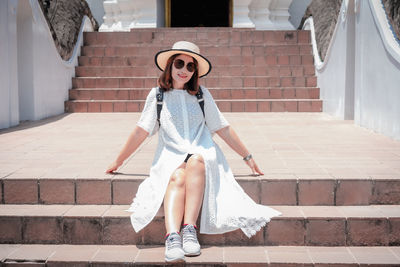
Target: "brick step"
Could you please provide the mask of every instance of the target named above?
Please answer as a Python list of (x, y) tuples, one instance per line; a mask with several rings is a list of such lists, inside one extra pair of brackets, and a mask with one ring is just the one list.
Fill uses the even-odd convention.
[(259, 43), (278, 44), (295, 44), (310, 43), (310, 31), (299, 30), (289, 31), (265, 31), (243, 30), (238, 31), (232, 28), (228, 30), (220, 30), (205, 28), (203, 30), (189, 31), (182, 29), (178, 29), (165, 32), (149, 29), (141, 31), (121, 32), (88, 32), (84, 33), (84, 45), (94, 45), (98, 46), (102, 45), (106, 46), (113, 45), (128, 45), (136, 43), (149, 44), (154, 43), (163, 45), (165, 44), (170, 45), (175, 42), (181, 40), (192, 41), (199, 45), (204, 44), (255, 44)]
[[(235, 66), (239, 66), (243, 68), (254, 66), (258, 67), (291, 66), (291, 65), (298, 66), (303, 66), (314, 67), (313, 59), (313, 55), (252, 55), (224, 56), (218, 55), (220, 56), (208, 56), (207, 58), (211, 61), (212, 65), (218, 68), (223, 68)], [(91, 64), (95, 65), (116, 66), (149, 66), (154, 68), (154, 57), (155, 53), (144, 56), (104, 56), (100, 55), (88, 56), (83, 56), (79, 57), (79, 62), (86, 65)]]
[[(207, 78), (202, 81), (202, 84), (208, 88), (217, 87), (229, 89), (231, 88), (255, 87), (264, 89), (268, 87), (317, 87), (317, 79), (315, 76), (303, 77), (268, 77), (262, 78), (241, 76), (241, 77), (224, 76), (224, 77)], [(125, 77), (121, 78), (117, 77), (102, 78), (92, 77), (77, 77), (72, 79), (72, 84), (73, 88), (151, 88), (157, 85), (158, 77)]]
[(181, 32), (183, 31), (188, 32), (209, 31), (223, 32), (236, 31), (255, 31), (255, 29), (253, 28), (241, 28), (221, 27), (161, 27), (159, 28), (131, 28), (130, 31), (133, 32), (144, 32), (148, 31), (159, 32), (168, 32), (166, 33), (173, 32)]
[[(216, 246), (214, 247), (203, 247), (201, 256), (195, 257), (186, 257), (185, 266), (231, 267), (236, 266), (276, 266), (286, 267), (315, 266), (339, 266), (343, 267), (366, 266), (400, 266), (400, 247), (318, 247), (314, 246), (300, 247), (282, 246), (278, 247), (268, 246), (259, 246), (255, 247), (243, 246), (232, 247)], [(0, 261), (6, 266), (17, 263), (26, 265), (30, 263), (36, 266), (128, 266), (164, 266), (164, 246), (106, 245), (42, 245), (6, 244), (0, 246)]]
[[(355, 205), (400, 205), (400, 178), (388, 180), (378, 179), (309, 179), (305, 178), (299, 179), (277, 179), (263, 177), (253, 178), (239, 176), (235, 178), (245, 191), (255, 202), (267, 205), (319, 205), (332, 206)], [(47, 177), (38, 179), (24, 179), (25, 176), (0, 179), (3, 194), (0, 198), (4, 204), (100, 204), (109, 205), (113, 204), (122, 205), (130, 204), (137, 191), (139, 185), (146, 175), (141, 178), (130, 176), (127, 180), (124, 173), (113, 175), (104, 175), (98, 178), (92, 176), (85, 178), (78, 178), (72, 177), (68, 179), (63, 175), (64, 179)]]
[[(322, 100), (314, 99), (298, 99), (294, 100), (290, 99), (286, 100), (263, 100), (255, 99), (237, 100), (231, 99), (233, 100), (217, 100), (216, 103), (221, 112), (322, 112)], [(81, 100), (72, 100), (70, 101), (65, 101), (65, 112), (69, 113), (74, 112), (142, 112), (145, 100), (87, 100), (89, 101)]]
[[(297, 65), (268, 67), (256, 66), (245, 66), (233, 65), (231, 66), (220, 66), (213, 68), (212, 72), (208, 76), (203, 79), (205, 80), (227, 76), (236, 77), (241, 76), (245, 76), (247, 80), (258, 78), (258, 79), (272, 77), (283, 77), (281, 76), (295, 77), (314, 76), (314, 66), (307, 66)], [(80, 66), (75, 68), (76, 77), (151, 77), (158, 76), (162, 73), (154, 66)]]
[[(310, 43), (298, 44), (278, 44), (280, 45), (264, 43), (247, 45), (229, 44), (210, 45), (210, 42), (199, 47), (201, 52), (208, 57), (223, 56), (248, 56), (253, 55), (257, 56), (268, 55), (312, 55), (312, 47)], [(81, 52), (83, 56), (122, 56), (149, 57), (153, 56), (158, 52), (162, 50), (168, 49), (171, 45), (147, 44), (136, 44), (135, 43), (122, 46), (113, 45), (101, 46), (92, 45), (88, 46), (83, 46)]]
[(209, 31), (225, 32), (228, 31), (255, 31), (255, 29), (253, 28), (241, 28), (221, 27), (162, 27), (158, 28), (131, 28), (130, 31), (133, 32), (144, 32), (148, 31), (159, 32), (181, 32), (183, 31), (188, 32)]
[[(314, 65), (310, 64), (298, 65), (265, 65), (263, 66), (255, 64), (254, 57), (247, 57), (244, 59), (236, 58), (220, 57), (220, 64), (215, 65), (209, 75), (204, 78), (216, 76), (236, 76), (240, 75), (249, 76), (308, 76), (315, 75), (315, 70)], [(139, 76), (158, 76), (162, 73), (155, 66), (153, 60), (146, 57), (139, 58), (127, 57), (84, 57), (79, 57), (79, 65), (78, 69), (89, 69), (89, 67), (101, 69), (122, 69), (132, 71), (137, 71)], [(243, 61), (243, 65), (239, 63)]]
[[(213, 235), (199, 235), (199, 239), (202, 245), (245, 246), (269, 245), (278, 246), (284, 245), (297, 246), (394, 246), (400, 244), (400, 206), (271, 206), (282, 212), (282, 216), (274, 218), (254, 236), (249, 239), (239, 230), (223, 234)], [(165, 233), (163, 209), (162, 207), (151, 223), (139, 233), (135, 233), (130, 223), (130, 213), (125, 212), (129, 205), (0, 205), (0, 243), (71, 244), (97, 244), (120, 245), (130, 244), (141, 245), (163, 245)]]
[[(319, 88), (278, 88), (262, 89), (249, 87), (249, 88), (226, 89), (216, 88), (209, 89), (210, 92), (215, 100), (224, 99), (242, 99), (240, 100), (250, 99), (319, 99)], [(139, 88), (124, 89), (114, 88), (98, 88), (94, 89), (86, 88), (80, 88), (78, 89), (73, 89), (69, 90), (69, 99), (72, 100), (145, 100), (150, 90), (146, 88), (139, 89)]]

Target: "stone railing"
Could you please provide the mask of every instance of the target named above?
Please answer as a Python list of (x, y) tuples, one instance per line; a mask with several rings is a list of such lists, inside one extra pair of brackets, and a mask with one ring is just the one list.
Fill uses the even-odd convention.
[(74, 0), (59, 0), (55, 1), (39, 0), (38, 2), (42, 10), (47, 22), (58, 52), (64, 60), (69, 60), (73, 53), (74, 48), (78, 38), (78, 36), (84, 15), (87, 16), (90, 20), (93, 30), (97, 31), (99, 27), (98, 23), (94, 18), (86, 1)]
[(384, 0), (382, 0), (382, 2), (384, 6), (389, 20), (393, 28), (393, 30), (399, 40), (400, 38), (400, 1)]

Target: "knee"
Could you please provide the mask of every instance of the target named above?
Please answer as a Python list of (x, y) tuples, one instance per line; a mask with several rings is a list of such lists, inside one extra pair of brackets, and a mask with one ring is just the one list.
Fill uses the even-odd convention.
[(171, 176), (169, 183), (174, 186), (179, 187), (184, 187), (185, 185), (185, 173), (183, 169), (178, 169), (174, 171), (174, 172)]
[(187, 163), (187, 166), (191, 168), (196, 168), (202, 170), (206, 169), (205, 168), (204, 160), (202, 156), (198, 154), (193, 154), (189, 159)]

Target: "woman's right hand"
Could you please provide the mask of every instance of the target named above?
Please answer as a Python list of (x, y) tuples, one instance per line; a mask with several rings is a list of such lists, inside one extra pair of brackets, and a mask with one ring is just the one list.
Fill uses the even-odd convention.
[(112, 173), (116, 171), (123, 163), (143, 142), (149, 134), (148, 132), (147, 132), (142, 128), (138, 126), (137, 125), (130, 135), (124, 147), (114, 162), (107, 168), (106, 173)]
[(114, 162), (107, 168), (106, 173), (112, 173), (116, 171), (122, 164), (123, 163), (120, 163), (116, 161)]

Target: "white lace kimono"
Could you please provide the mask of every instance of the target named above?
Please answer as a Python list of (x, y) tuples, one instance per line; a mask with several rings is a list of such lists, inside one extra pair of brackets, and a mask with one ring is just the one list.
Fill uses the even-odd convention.
[(171, 174), (184, 160), (188, 153), (199, 154), (204, 158), (206, 178), (204, 197), (201, 211), (200, 233), (209, 234), (220, 234), (240, 228), (250, 238), (273, 217), (280, 215), (278, 211), (256, 203), (246, 194), (236, 181), (228, 164), (222, 152), (212, 138), (212, 133), (229, 125), (225, 118), (220, 112), (208, 90), (202, 86), (204, 101), (205, 120), (196, 97), (191, 95), (184, 90), (172, 90), (164, 93), (163, 107), (160, 118), (161, 124), (160, 130), (157, 120), (157, 113), (156, 100), (157, 88), (153, 88), (147, 97), (144, 109), (137, 125), (153, 135), (159, 130), (158, 145), (149, 175), (140, 185), (132, 204), (128, 211), (132, 212), (131, 221), (134, 229), (137, 233), (148, 224), (154, 218), (162, 203)]

